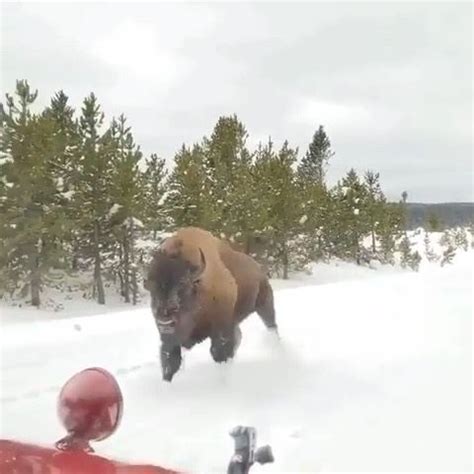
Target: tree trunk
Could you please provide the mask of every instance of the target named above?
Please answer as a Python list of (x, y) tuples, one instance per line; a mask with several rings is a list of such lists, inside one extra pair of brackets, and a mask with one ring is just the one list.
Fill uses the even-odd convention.
[(318, 234), (317, 239), (317, 249), (315, 250), (313, 250), (313, 259), (323, 259), (322, 242), (322, 240), (321, 235)]
[(288, 249), (286, 244), (287, 243), (283, 244), (282, 262), (283, 264), (283, 279), (286, 280), (288, 279), (289, 273), (288, 268), (289, 264), (288, 259)]
[(362, 261), (361, 260), (361, 247), (359, 239), (358, 240), (356, 246), (355, 252), (356, 254), (356, 261), (357, 265), (361, 265)]
[(39, 268), (39, 256), (36, 251), (30, 255), (30, 282), (31, 304), (34, 306), (39, 307), (41, 302), (40, 298), (41, 278)]
[(119, 264), (114, 273), (116, 274), (119, 280), (120, 286), (120, 293), (121, 297), (124, 297), (124, 290), (123, 269), (123, 247), (122, 242), (119, 242), (119, 244), (117, 247)]
[(372, 227), (371, 233), (372, 239), (372, 249), (374, 256), (376, 252), (376, 244), (375, 231)]
[(248, 255), (250, 255), (251, 249), (251, 236), (249, 235), (247, 235), (245, 239), (245, 253)]
[(72, 250), (71, 267), (72, 271), (78, 271), (79, 267), (79, 246), (75, 237), (73, 237), (72, 246)]
[(99, 241), (100, 229), (99, 223), (95, 220), (94, 227), (94, 286), (97, 291), (97, 299), (99, 304), (105, 304), (105, 295), (101, 271), (101, 261)]
[(119, 279), (120, 289), (120, 294), (123, 298), (124, 296), (124, 285), (123, 278), (121, 270), (120, 269), (117, 273), (118, 279)]
[(138, 292), (137, 275), (137, 271), (135, 259), (134, 244), (135, 246), (134, 231), (133, 226), (130, 231), (130, 249), (131, 273), (131, 279), (132, 301), (133, 305), (136, 305), (138, 301)]
[(137, 277), (136, 270), (135, 267), (132, 271), (131, 277), (132, 281), (132, 291), (133, 299), (132, 301), (133, 305), (136, 305), (138, 301), (138, 290)]
[(129, 243), (129, 238), (127, 229), (125, 229), (123, 240), (123, 268), (124, 290), (124, 298), (126, 303), (130, 303), (130, 266)]

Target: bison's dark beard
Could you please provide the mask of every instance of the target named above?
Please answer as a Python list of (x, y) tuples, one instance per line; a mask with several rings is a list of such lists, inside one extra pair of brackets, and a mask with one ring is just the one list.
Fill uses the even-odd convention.
[(175, 320), (175, 327), (176, 335), (181, 345), (186, 347), (187, 343), (191, 340), (193, 332), (196, 326), (196, 323), (194, 319), (192, 314), (188, 313), (181, 313)]
[(197, 325), (194, 316), (191, 312), (180, 312), (172, 317), (174, 318), (162, 319), (155, 317), (155, 319), (159, 332), (163, 335), (174, 336), (177, 342), (184, 347), (193, 346), (194, 332)]

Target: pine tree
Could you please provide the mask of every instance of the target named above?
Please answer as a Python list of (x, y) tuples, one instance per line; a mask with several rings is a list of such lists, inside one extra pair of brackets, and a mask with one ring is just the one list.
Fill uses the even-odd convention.
[(428, 232), (425, 232), (424, 241), (424, 245), (425, 255), (428, 261), (430, 262), (434, 262), (438, 261), (438, 257), (434, 251), (431, 246), (429, 234)]
[(310, 182), (318, 185), (323, 186), (325, 182), (325, 177), (329, 160), (334, 156), (334, 152), (331, 149), (331, 143), (322, 125), (320, 125), (318, 129), (314, 134), (308, 150), (298, 167), (298, 174), (300, 178), (307, 182)]
[(431, 232), (439, 232), (442, 228), (441, 220), (440, 219), (438, 215), (434, 212), (430, 212), (426, 218), (425, 227), (426, 228)]
[(248, 207), (244, 202), (245, 197), (252, 199), (251, 193), (247, 194), (253, 189), (251, 172), (252, 156), (245, 145), (248, 135), (245, 127), (238, 119), (236, 115), (228, 117), (220, 117), (217, 122), (209, 139), (204, 138), (202, 148), (204, 155), (203, 165), (212, 196), (213, 214), (216, 220), (212, 224), (212, 230), (233, 239), (238, 232), (245, 246), (251, 235), (251, 217), (248, 212)]
[(388, 203), (384, 206), (384, 210), (380, 218), (379, 224), (377, 227), (377, 238), (380, 243), (380, 248), (379, 259), (381, 263), (394, 265), (394, 254), (396, 250), (396, 241), (402, 232), (402, 223), (403, 215), (402, 210), (399, 204)]
[(380, 185), (380, 174), (369, 170), (364, 174), (364, 180), (367, 191), (366, 207), (365, 209), (368, 219), (368, 224), (371, 237), (371, 246), (372, 254), (375, 255), (377, 251), (376, 244), (376, 236), (384, 214), (386, 211), (386, 200)]
[(52, 120), (54, 128), (55, 146), (55, 152), (54, 161), (51, 165), (55, 174), (60, 180), (60, 187), (62, 192), (66, 193), (73, 190), (78, 179), (76, 166), (78, 162), (78, 154), (80, 146), (80, 140), (77, 120), (74, 117), (74, 110), (68, 103), (68, 96), (61, 90), (53, 96), (49, 105), (43, 113), (44, 117)]
[[(77, 121), (74, 116), (74, 109), (69, 105), (67, 96), (62, 90), (52, 97), (50, 104), (43, 112), (43, 116), (51, 121), (53, 125), (54, 145), (54, 155), (50, 163), (50, 172), (56, 183), (58, 193), (57, 197), (59, 206), (63, 208), (65, 223), (65, 235), (61, 245), (68, 248), (72, 254), (71, 266), (73, 270), (78, 270), (78, 255), (79, 239), (76, 227), (77, 216), (73, 204), (73, 196), (80, 178), (78, 171), (80, 152), (80, 139)], [(65, 257), (69, 256), (65, 253)]]
[(442, 267), (446, 265), (447, 264), (451, 264), (456, 254), (456, 249), (452, 242), (449, 242), (443, 252), (441, 260), (441, 263), (440, 263)]
[(295, 172), (293, 168), (297, 158), (297, 149), (290, 148), (286, 140), (279, 152), (274, 154), (271, 148), (257, 159), (256, 165), (258, 169), (259, 181), (262, 191), (262, 198), (267, 208), (267, 214), (265, 231), (271, 243), (270, 255), (277, 270), (281, 269), (283, 279), (288, 279), (290, 270), (296, 270), (307, 262), (300, 242), (296, 242), (301, 232), (300, 221), (303, 215)]
[(118, 248), (118, 263), (113, 267), (120, 280), (121, 293), (126, 303), (132, 301), (135, 305), (138, 300), (138, 286), (136, 241), (139, 233), (143, 228), (142, 220), (145, 216), (145, 191), (143, 187), (142, 176), (138, 166), (142, 156), (140, 148), (136, 146), (130, 128), (127, 124), (123, 113), (118, 119), (113, 121), (103, 140), (104, 148), (112, 165), (110, 189), (111, 208), (109, 210), (110, 225)]
[(335, 201), (335, 208), (333, 214), (332, 232), (334, 248), (337, 256), (344, 259), (355, 260), (359, 265), (365, 258), (362, 240), (365, 235), (369, 234), (370, 228), (369, 219), (367, 213), (367, 205), (368, 193), (365, 185), (360, 180), (354, 169), (351, 169), (348, 173), (336, 187), (333, 194), (333, 198)]
[(240, 162), (249, 160), (249, 154), (246, 145), (248, 134), (246, 129), (242, 122), (241, 123), (235, 114), (231, 116), (221, 116), (218, 120), (209, 139), (205, 138), (203, 148), (206, 147), (206, 161), (209, 168), (217, 173), (230, 173), (235, 164)]
[(166, 186), (168, 191), (165, 201), (166, 214), (171, 218), (174, 227), (191, 226), (200, 226), (209, 230), (214, 230), (212, 225), (216, 220), (213, 203), (214, 197), (210, 182), (210, 178), (206, 173), (204, 162), (204, 154), (201, 146), (195, 144), (191, 150), (184, 145), (175, 156), (173, 169), (169, 176)]
[(298, 165), (297, 174), (299, 189), (302, 199), (302, 204), (304, 211), (304, 232), (306, 235), (306, 240), (312, 260), (328, 259), (330, 248), (328, 232), (329, 228), (328, 223), (330, 219), (329, 210), (330, 206), (329, 204), (330, 196), (326, 188), (325, 181), (325, 176), (329, 160), (334, 154), (331, 149), (330, 141), (325, 132), (321, 125), (314, 135), (313, 139), (306, 154)]
[(446, 229), (443, 233), (439, 241), (439, 244), (443, 247), (447, 247), (450, 245), (454, 246), (454, 236), (451, 230), (450, 229)]
[(400, 256), (400, 263), (403, 268), (409, 267), (413, 270), (418, 271), (421, 260), (421, 256), (417, 250), (413, 251), (412, 249), (413, 245), (406, 234), (402, 239), (399, 246)]
[(169, 224), (166, 214), (166, 210), (164, 205), (166, 197), (166, 183), (167, 173), (165, 167), (165, 159), (159, 158), (156, 154), (152, 154), (146, 162), (146, 169), (142, 176), (142, 180), (145, 194), (144, 199), (144, 205), (146, 220), (146, 225), (147, 229), (152, 231), (154, 240), (157, 236), (157, 232), (168, 226)]
[(39, 306), (41, 302), (40, 295), (44, 280), (50, 269), (59, 262), (62, 249), (59, 243), (64, 235), (65, 221), (58, 190), (58, 182), (54, 173), (55, 153), (57, 142), (54, 132), (54, 123), (48, 117), (33, 115), (30, 111), (30, 107), (36, 99), (38, 92), (32, 92), (27, 81), (18, 81), (16, 90), (17, 100), (7, 94), (7, 112), (2, 105), (1, 112), (2, 129), (1, 150), (1, 170), (3, 178), (0, 225), (2, 230), (3, 242), (1, 247), (2, 278), (4, 286), (9, 287), (9, 292), (14, 292), (18, 285), (23, 286), (22, 295), (30, 294), (32, 305)]
[(242, 246), (243, 252), (250, 253), (253, 239), (257, 236), (261, 234), (261, 227), (265, 220), (266, 212), (264, 207), (264, 203), (261, 199), (261, 188), (254, 163), (250, 163), (250, 156), (249, 156), (235, 164), (232, 175), (229, 179), (229, 189), (223, 209), (228, 212), (229, 218), (227, 225), (223, 225), (225, 235), (229, 237), (231, 241), (235, 241)]
[[(1, 258), (0, 262), (2, 286), (12, 294), (15, 290), (18, 284), (25, 283), (30, 272), (30, 282), (34, 269), (28, 269), (28, 247), (34, 247), (33, 243), (27, 242), (33, 238), (26, 235), (21, 235), (28, 226), (23, 224), (27, 217), (26, 211), (30, 200), (26, 192), (30, 190), (31, 186), (27, 179), (29, 170), (32, 132), (30, 107), (37, 98), (37, 92), (32, 92), (29, 85), (26, 81), (17, 81), (15, 93), (17, 97), (17, 102), (13, 96), (6, 94), (6, 109), (4, 104), (0, 104), (1, 128), (0, 183), (1, 197), (0, 220), (2, 240), (0, 239)], [(39, 305), (39, 289), (35, 295), (34, 304)], [(25, 288), (33, 293), (32, 289), (26, 283)]]
[(83, 244), (82, 253), (85, 258), (93, 261), (93, 293), (97, 298), (98, 304), (105, 304), (105, 295), (103, 279), (103, 264), (104, 254), (109, 244), (108, 213), (111, 207), (110, 199), (112, 154), (108, 153), (107, 144), (104, 140), (101, 133), (104, 117), (95, 95), (91, 93), (83, 102), (79, 124), (79, 132), (81, 140), (81, 155), (78, 166), (80, 177), (74, 197), (74, 204), (79, 217), (79, 223), (81, 230), (81, 240)]
[(266, 145), (259, 144), (255, 153), (255, 158), (250, 168), (251, 179), (247, 191), (252, 196), (249, 198), (243, 195), (242, 202), (244, 206), (247, 202), (247, 208), (253, 219), (251, 226), (253, 230), (252, 235), (247, 237), (247, 240), (243, 242), (242, 250), (263, 262), (269, 267), (271, 258), (270, 252), (271, 242), (270, 234), (271, 228), (270, 218), (272, 197), (273, 188), (270, 177), (269, 170), (270, 163), (275, 159), (275, 152), (270, 138)]
[(298, 179), (298, 193), (301, 198), (301, 205), (303, 214), (301, 218), (301, 222), (302, 230), (304, 234), (310, 257), (312, 261), (327, 261), (331, 254), (330, 238), (329, 231), (331, 227), (330, 222), (332, 218), (331, 213), (332, 206), (330, 193), (325, 187), (306, 182)]
[(454, 230), (454, 234), (453, 236), (455, 247), (463, 249), (465, 251), (467, 251), (469, 247), (469, 243), (468, 241), (467, 234), (464, 228), (460, 227), (459, 227)]

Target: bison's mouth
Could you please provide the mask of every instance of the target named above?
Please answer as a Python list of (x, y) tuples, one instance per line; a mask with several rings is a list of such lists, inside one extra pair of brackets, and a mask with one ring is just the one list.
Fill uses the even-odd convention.
[(157, 318), (156, 320), (159, 331), (163, 334), (171, 334), (175, 333), (176, 329), (176, 325), (174, 320), (172, 319), (165, 319), (167, 320)]
[(178, 313), (172, 317), (162, 318), (156, 318), (155, 320), (160, 334), (174, 337), (178, 340), (180, 344), (185, 344), (190, 338), (193, 332), (195, 325), (194, 319), (190, 313)]

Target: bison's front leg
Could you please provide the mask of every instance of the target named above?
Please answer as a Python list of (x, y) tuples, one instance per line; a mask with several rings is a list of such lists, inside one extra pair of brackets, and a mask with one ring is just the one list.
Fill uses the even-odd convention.
[(215, 362), (221, 363), (233, 358), (241, 341), (241, 330), (236, 324), (222, 328), (216, 329), (211, 336), (211, 345), (210, 352)]
[(160, 354), (162, 369), (162, 376), (164, 380), (170, 382), (175, 374), (180, 368), (182, 359), (181, 352), (181, 347), (173, 334), (160, 334), (162, 343), (160, 350)]

